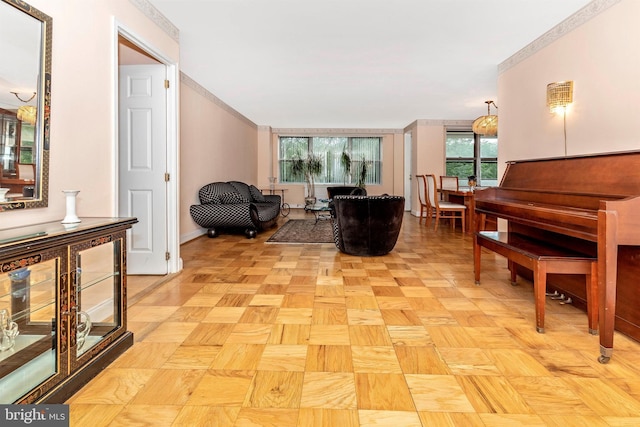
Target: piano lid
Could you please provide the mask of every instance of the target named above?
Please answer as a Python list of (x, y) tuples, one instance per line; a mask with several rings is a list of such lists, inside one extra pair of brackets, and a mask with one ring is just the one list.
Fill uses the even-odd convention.
[(539, 190), (551, 192), (598, 195), (603, 195), (614, 199), (632, 196), (640, 195), (640, 151), (621, 152), (578, 156), (511, 161), (507, 162), (507, 168), (500, 183), (500, 187), (518, 189)]

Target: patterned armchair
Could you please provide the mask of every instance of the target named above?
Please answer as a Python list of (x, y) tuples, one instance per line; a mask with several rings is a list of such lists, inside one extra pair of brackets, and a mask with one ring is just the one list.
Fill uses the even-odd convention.
[(274, 225), (277, 221), (280, 211), (281, 195), (263, 195), (255, 186), (236, 181), (216, 182), (205, 185), (198, 192), (200, 205), (190, 205), (190, 213), (194, 221), (200, 226), (208, 229), (208, 237), (217, 237), (222, 229), (244, 229), (245, 235), (249, 238), (255, 237), (258, 232)]

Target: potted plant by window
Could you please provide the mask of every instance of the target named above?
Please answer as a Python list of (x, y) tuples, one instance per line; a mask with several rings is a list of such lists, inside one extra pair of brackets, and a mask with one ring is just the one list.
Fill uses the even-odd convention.
[(366, 186), (366, 180), (368, 171), (368, 167), (367, 162), (363, 154), (362, 159), (361, 159), (357, 176), (357, 181), (356, 186), (364, 189)]
[(292, 166), (292, 173), (297, 177), (303, 177), (305, 180), (307, 191), (307, 195), (305, 199), (305, 206), (316, 204), (315, 189), (315, 179), (322, 171), (322, 163), (319, 157), (311, 153), (308, 153), (306, 158), (304, 158), (300, 155), (293, 159)]
[(346, 185), (348, 181), (349, 183), (350, 181), (351, 167), (351, 158), (349, 154), (349, 153), (344, 150), (343, 150), (340, 156), (340, 163), (343, 169), (343, 185)]

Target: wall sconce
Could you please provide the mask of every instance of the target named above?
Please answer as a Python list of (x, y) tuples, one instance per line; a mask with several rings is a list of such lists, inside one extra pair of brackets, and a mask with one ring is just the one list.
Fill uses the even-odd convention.
[(565, 113), (568, 105), (573, 102), (573, 81), (564, 81), (547, 84), (547, 105), (552, 113)]
[(493, 136), (497, 135), (498, 125), (498, 115), (491, 115), (490, 110), (490, 106), (493, 104), (496, 109), (498, 108), (496, 104), (493, 101), (489, 100), (484, 102), (487, 104), (487, 115), (478, 117), (472, 124), (472, 129), (474, 133), (487, 136)]
[(573, 103), (573, 81), (564, 81), (547, 84), (547, 105), (552, 113), (563, 114), (564, 147), (565, 157), (567, 156), (567, 144), (566, 121), (566, 113), (568, 104)]

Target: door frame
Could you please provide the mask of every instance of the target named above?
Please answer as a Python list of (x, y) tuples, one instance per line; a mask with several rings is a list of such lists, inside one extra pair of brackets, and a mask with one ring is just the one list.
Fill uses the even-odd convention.
[(411, 169), (412, 163), (412, 147), (413, 135), (411, 131), (406, 131), (408, 132), (404, 132), (403, 147), (404, 145), (404, 178), (403, 183), (404, 187), (405, 207), (405, 211), (411, 212), (412, 204), (412, 198), (413, 190), (412, 192), (413, 172)]
[(119, 203), (118, 199), (120, 188), (118, 169), (119, 169), (119, 113), (120, 103), (118, 94), (120, 81), (119, 77), (118, 38), (122, 36), (165, 66), (167, 78), (170, 83), (166, 93), (166, 144), (167, 172), (170, 177), (167, 187), (167, 209), (166, 216), (167, 250), (171, 256), (168, 262), (168, 273), (176, 273), (182, 270), (183, 264), (180, 254), (179, 233), (179, 187), (178, 183), (179, 171), (179, 111), (178, 106), (180, 78), (177, 63), (153, 47), (142, 38), (133, 32), (120, 22), (114, 19), (113, 44), (113, 95), (114, 99), (113, 112), (113, 156), (112, 160), (113, 170), (113, 215), (117, 217), (119, 210)]

